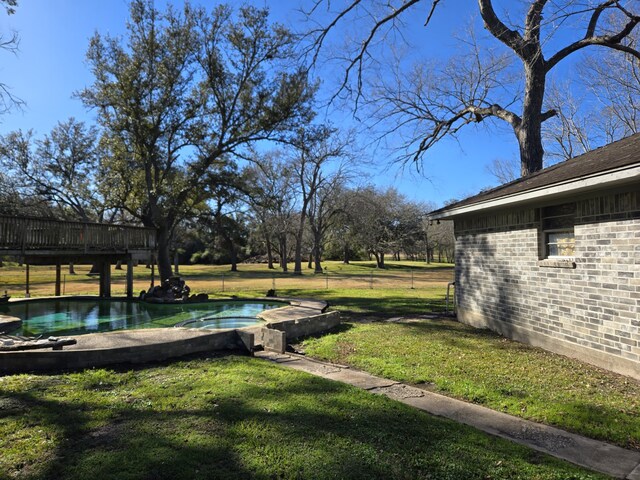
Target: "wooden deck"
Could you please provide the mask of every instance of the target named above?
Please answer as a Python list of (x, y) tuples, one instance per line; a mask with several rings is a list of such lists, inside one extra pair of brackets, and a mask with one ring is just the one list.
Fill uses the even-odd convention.
[(52, 255), (61, 256), (72, 255), (81, 256), (119, 254), (135, 252), (146, 253), (154, 251), (156, 247), (156, 234), (155, 229), (117, 225), (77, 222), (68, 222), (45, 218), (27, 217), (20, 217), (0, 215), (0, 254), (23, 256), (47, 256)]
[(126, 285), (128, 298), (133, 296), (133, 259), (153, 262), (153, 258), (156, 247), (156, 229), (149, 228), (82, 222), (69, 222), (46, 218), (0, 215), (0, 255), (20, 257), (26, 264), (26, 287), (25, 294), (29, 297), (29, 264), (56, 265), (55, 295), (60, 296), (61, 274), (61, 265), (68, 263), (92, 263), (98, 267), (100, 279), (100, 297), (111, 297), (110, 277), (111, 265), (118, 261), (127, 263)]

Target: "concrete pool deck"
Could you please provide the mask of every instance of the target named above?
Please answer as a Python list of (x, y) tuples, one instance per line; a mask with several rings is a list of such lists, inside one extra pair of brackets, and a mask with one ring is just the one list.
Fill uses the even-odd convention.
[[(137, 364), (163, 360), (198, 353), (222, 350), (243, 350), (251, 352), (257, 347), (269, 348), (276, 351), (284, 351), (287, 339), (321, 332), (339, 324), (339, 314), (335, 312), (324, 313), (328, 305), (325, 301), (289, 298), (247, 299), (248, 300), (273, 300), (289, 303), (281, 307), (263, 312), (257, 316), (265, 321), (263, 325), (232, 329), (211, 330), (180, 327), (114, 331), (71, 336), (77, 343), (56, 351), (49, 349), (0, 352), (0, 374), (6, 374), (41, 371), (72, 370), (116, 364)], [(4, 317), (9, 322), (11, 317)]]

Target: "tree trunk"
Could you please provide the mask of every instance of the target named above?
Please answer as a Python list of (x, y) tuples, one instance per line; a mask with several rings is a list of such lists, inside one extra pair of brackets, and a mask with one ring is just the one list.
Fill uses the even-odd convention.
[(349, 264), (350, 260), (349, 253), (349, 246), (345, 244), (343, 250), (343, 264)]
[(232, 243), (231, 246), (229, 250), (230, 251), (231, 261), (231, 267), (230, 271), (235, 272), (239, 271), (238, 270), (237, 265), (237, 254), (235, 246)]
[(302, 260), (301, 254), (302, 244), (303, 228), (303, 224), (301, 221), (301, 225), (296, 236), (296, 240), (294, 254), (294, 275), (302, 275), (302, 266), (301, 268)]
[(271, 241), (268, 235), (265, 234), (265, 239), (267, 255), (268, 269), (274, 269), (273, 261), (273, 257)]
[(163, 227), (157, 229), (157, 258), (158, 272), (161, 283), (168, 279), (172, 276), (172, 270), (171, 259), (169, 251), (169, 237), (167, 229)]
[(323, 268), (321, 264), (321, 253), (319, 244), (316, 244), (314, 253), (315, 265), (314, 273), (323, 273)]
[(542, 169), (544, 151), (542, 143), (542, 128), (543, 116), (542, 112), (545, 89), (546, 74), (543, 61), (536, 60), (532, 65), (525, 64), (525, 95), (523, 105), (523, 112), (520, 125), (515, 130), (519, 145), (521, 164), (521, 175), (525, 177)]
[(286, 237), (283, 236), (280, 240), (280, 265), (284, 273), (288, 271), (287, 260), (287, 246)]
[(323, 269), (321, 264), (322, 250), (322, 234), (321, 225), (317, 226), (319, 227), (313, 230), (313, 256), (315, 261), (314, 264), (314, 273), (323, 273)]
[(309, 269), (313, 268), (313, 264), (314, 254), (315, 253), (311, 252), (310, 251), (308, 259), (307, 268)]
[(76, 274), (73, 262), (70, 262), (69, 265), (68, 273), (71, 275), (75, 275)]
[(115, 267), (113, 268), (116, 270), (122, 270), (122, 261), (120, 260), (119, 259), (116, 263)]
[(376, 264), (377, 268), (381, 269), (385, 269), (385, 256), (384, 252), (373, 252), (374, 255), (376, 260)]
[(180, 275), (179, 268), (179, 255), (177, 249), (174, 253), (173, 264), (174, 262), (174, 271), (175, 275), (179, 276)]

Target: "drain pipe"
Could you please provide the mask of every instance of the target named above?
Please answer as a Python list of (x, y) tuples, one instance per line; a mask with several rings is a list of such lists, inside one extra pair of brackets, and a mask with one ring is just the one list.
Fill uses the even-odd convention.
[(454, 294), (452, 304), (452, 314), (455, 315), (455, 282), (451, 282), (447, 284), (446, 302), (445, 305), (446, 311), (445, 315), (449, 315), (450, 291), (450, 287), (454, 287)]

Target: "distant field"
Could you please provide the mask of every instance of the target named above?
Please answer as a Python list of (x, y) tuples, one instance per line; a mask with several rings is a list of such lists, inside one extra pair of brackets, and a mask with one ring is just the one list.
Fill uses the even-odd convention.
[[(312, 295), (332, 299), (346, 296), (357, 300), (356, 311), (367, 311), (366, 303), (379, 301), (381, 297), (402, 297), (431, 299), (441, 302), (445, 295), (447, 283), (453, 281), (453, 267), (449, 264), (427, 264), (423, 262), (388, 262), (388, 268), (383, 270), (377, 269), (374, 262), (352, 262), (349, 266), (338, 262), (326, 262), (324, 274), (315, 274), (305, 266), (302, 276), (293, 275), (290, 271), (285, 273), (280, 269), (269, 270), (264, 264), (240, 264), (238, 272), (231, 272), (228, 265), (217, 266), (203, 265), (180, 266), (180, 274), (187, 282), (193, 293), (206, 293), (216, 296), (242, 295), (262, 295), (274, 287), (279, 295)], [(63, 295), (98, 295), (98, 276), (89, 276), (90, 265), (75, 265), (75, 275), (68, 274), (68, 268), (63, 268)], [(6, 262), (4, 267), (0, 268), (0, 294), (7, 290), (12, 297), (24, 297), (26, 272), (24, 267)], [(54, 295), (55, 266), (30, 266), (30, 293), (32, 297)], [(136, 294), (149, 288), (151, 283), (151, 270), (142, 265), (134, 267), (134, 290)], [(117, 270), (112, 267), (112, 296), (125, 295), (125, 270)], [(156, 285), (158, 280), (156, 271)]]

